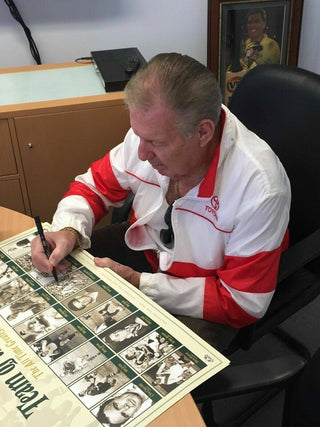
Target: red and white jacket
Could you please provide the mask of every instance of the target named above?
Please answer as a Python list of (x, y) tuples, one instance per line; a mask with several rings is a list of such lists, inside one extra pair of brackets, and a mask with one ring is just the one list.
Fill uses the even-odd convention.
[(267, 144), (246, 128), (227, 108), (223, 106), (222, 117), (223, 126), (221, 140), (210, 167), (202, 182), (187, 194), (174, 202), (172, 217), (175, 243), (173, 249), (166, 249), (155, 236), (160, 228), (166, 228), (163, 217), (166, 206), (165, 197), (169, 183), (169, 178), (162, 176), (147, 162), (140, 161), (137, 154), (139, 139), (130, 129), (122, 143), (113, 149), (103, 158), (93, 163), (87, 173), (78, 176), (63, 200), (59, 204), (52, 223), (52, 231), (69, 225), (79, 230), (84, 237), (85, 247), (89, 247), (92, 228), (107, 212), (110, 206), (119, 206), (130, 191), (134, 192), (133, 211), (130, 227), (126, 234), (126, 244), (133, 249), (145, 251), (155, 273), (141, 273), (140, 290), (170, 312), (177, 315), (186, 315), (239, 327), (252, 323), (263, 316), (271, 300), (275, 289), (280, 255), (287, 245), (287, 229), (290, 205), (290, 185), (284, 169), (279, 160)]

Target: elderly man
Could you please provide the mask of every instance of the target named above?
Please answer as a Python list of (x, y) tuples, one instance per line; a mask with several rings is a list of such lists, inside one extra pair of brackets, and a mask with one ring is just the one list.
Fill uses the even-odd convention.
[[(63, 269), (62, 260), (77, 244), (92, 251), (97, 266), (111, 268), (218, 348), (223, 348), (234, 333), (234, 329), (250, 324), (263, 316), (274, 293), (280, 256), (287, 243), (286, 233), (289, 216), (290, 186), (285, 172), (279, 160), (267, 144), (246, 128), (221, 102), (221, 94), (215, 77), (206, 67), (190, 57), (174, 53), (157, 55), (131, 78), (125, 89), (125, 99), (129, 109), (131, 126), (123, 142), (93, 164), (85, 174), (78, 176), (59, 205), (53, 219), (51, 232), (45, 234), (53, 252), (47, 261), (38, 238), (32, 241), (32, 260), (39, 270), (50, 272), (53, 266)], [(126, 223), (108, 227), (92, 234), (93, 226), (108, 212), (109, 206), (119, 206), (130, 192), (134, 194), (130, 224)]]

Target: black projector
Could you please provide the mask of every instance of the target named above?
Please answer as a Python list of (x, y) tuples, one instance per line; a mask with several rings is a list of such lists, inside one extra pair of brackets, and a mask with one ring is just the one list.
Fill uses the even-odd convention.
[(122, 91), (131, 77), (140, 67), (146, 63), (144, 58), (136, 47), (132, 47), (130, 48), (116, 49), (112, 50), (92, 51), (91, 54), (95, 68), (106, 92)]

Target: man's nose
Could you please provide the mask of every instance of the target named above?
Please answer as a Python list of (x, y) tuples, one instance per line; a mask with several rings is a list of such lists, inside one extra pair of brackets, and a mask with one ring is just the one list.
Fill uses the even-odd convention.
[(138, 156), (140, 160), (145, 161), (151, 160), (154, 156), (151, 144), (144, 140), (140, 138), (140, 141), (138, 149)]

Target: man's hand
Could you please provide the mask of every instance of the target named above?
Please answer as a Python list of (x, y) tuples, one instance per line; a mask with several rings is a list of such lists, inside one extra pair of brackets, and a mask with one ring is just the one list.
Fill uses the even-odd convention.
[(73, 249), (76, 243), (76, 237), (73, 232), (62, 230), (57, 232), (45, 232), (45, 238), (48, 245), (51, 251), (51, 255), (48, 259), (44, 252), (42, 244), (39, 235), (31, 241), (31, 256), (33, 264), (39, 271), (47, 273), (51, 273), (53, 267), (56, 267), (57, 272), (60, 272), (66, 269), (66, 265), (61, 262)]
[(109, 268), (137, 288), (139, 288), (140, 279), (141, 273), (134, 270), (130, 267), (121, 264), (111, 259), (106, 257), (105, 258), (101, 258), (96, 257), (94, 260), (95, 265), (99, 267), (107, 267)]

